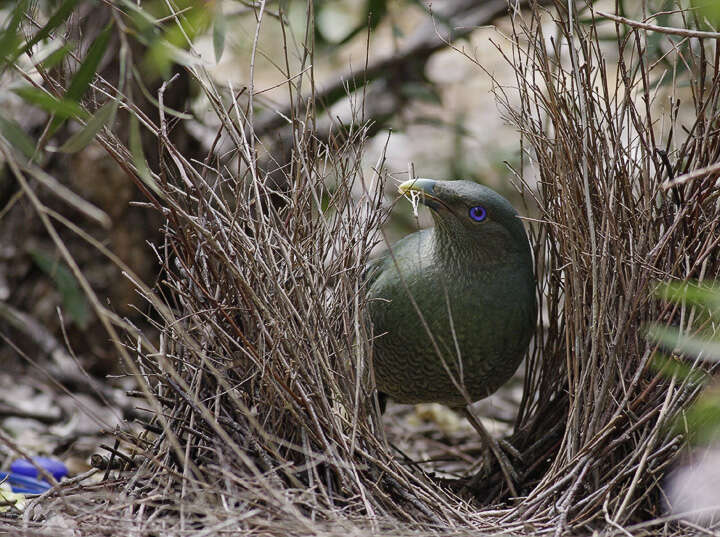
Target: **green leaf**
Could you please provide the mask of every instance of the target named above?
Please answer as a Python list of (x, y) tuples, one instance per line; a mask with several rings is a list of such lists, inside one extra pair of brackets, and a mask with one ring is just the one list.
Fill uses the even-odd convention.
[(704, 384), (710, 377), (700, 369), (694, 368), (691, 365), (680, 360), (661, 353), (657, 353), (652, 357), (651, 366), (652, 369), (661, 373), (666, 377), (675, 376), (683, 380), (687, 379), (690, 384)]
[[(64, 98), (79, 103), (82, 97), (92, 81), (94, 77), (100, 62), (105, 53), (110, 38), (110, 34), (112, 27), (112, 23), (109, 23), (89, 48), (85, 58), (77, 71), (74, 75), (66, 92)], [(63, 122), (65, 118), (58, 116), (53, 121), (51, 125), (49, 134), (52, 135)]]
[(213, 44), (216, 62), (219, 63), (224, 51), (227, 28), (227, 23), (222, 8), (222, 0), (218, 0), (213, 23)]
[(87, 146), (95, 137), (102, 127), (114, 121), (115, 114), (118, 106), (118, 102), (113, 100), (104, 105), (91, 116), (84, 127), (69, 138), (57, 151), (71, 153), (77, 152)]
[(0, 116), (0, 134), (14, 147), (24, 154), (27, 158), (32, 158), (36, 150), (36, 144), (22, 129), (15, 121)]
[(143, 150), (139, 122), (136, 116), (132, 115), (130, 121), (129, 146), (138, 175), (142, 181), (156, 193), (160, 193), (160, 189), (154, 180), (146, 161)]
[(75, 278), (67, 268), (53, 257), (42, 251), (33, 249), (30, 253), (36, 265), (44, 272), (51, 277), (61, 297), (63, 307), (68, 313), (72, 321), (81, 328), (86, 328), (90, 320), (90, 310), (86, 299)]
[(112, 23), (109, 23), (89, 48), (84, 61), (73, 77), (65, 95), (65, 98), (77, 101), (79, 102), (94, 77), (100, 62), (105, 53), (111, 35)]
[(12, 90), (19, 96), (28, 103), (41, 108), (60, 117), (65, 118), (74, 117), (87, 118), (88, 115), (77, 102), (65, 99), (59, 99), (39, 89), (30, 87), (25, 87)]
[(72, 48), (67, 44), (66, 44), (51, 53), (40, 62), (40, 63), (44, 69), (49, 70), (56, 66), (71, 52)]
[(186, 66), (194, 66), (202, 63), (202, 59), (186, 50), (190, 41), (210, 28), (213, 21), (212, 14), (209, 8), (199, 3), (193, 4), (192, 8), (184, 12), (182, 17), (173, 18), (174, 23), (166, 25), (162, 37), (154, 38), (147, 44), (147, 50), (144, 60), (144, 66), (152, 75), (168, 77), (174, 64)]
[(717, 440), (717, 435), (720, 430), (720, 386), (709, 386), (692, 405), (690, 408), (675, 420), (674, 427), (676, 431), (682, 434), (688, 432), (690, 433), (690, 441), (694, 444), (706, 444)]
[(16, 52), (15, 58), (21, 54), (27, 52), (36, 44), (40, 41), (47, 38), (54, 29), (66, 21), (72, 13), (79, 0), (63, 0), (55, 13), (50, 18), (43, 28), (32, 38), (27, 43), (22, 49)]
[[(18, 28), (21, 20), (22, 20), (27, 4), (27, 0), (23, 0), (17, 3), (7, 26), (0, 36), (0, 55), (1, 53), (3, 58), (8, 56), (7, 52), (14, 50), (18, 47), (22, 40), (18, 33)], [(10, 62), (14, 61), (15, 57), (9, 58)]]
[(715, 315), (719, 313), (720, 307), (720, 286), (707, 284), (699, 284), (695, 282), (669, 282), (667, 283), (659, 283), (653, 291), (655, 295), (664, 300), (676, 303), (681, 303), (685, 302), (692, 305), (707, 307)]
[(189, 67), (197, 65), (201, 63), (200, 58), (196, 57), (171, 43), (163, 39), (157, 39), (149, 46), (144, 59), (144, 66), (150, 70), (153, 74), (162, 76), (166, 78), (169, 77), (173, 63)]
[(137, 24), (139, 22), (144, 27), (154, 27), (157, 23), (154, 17), (145, 10), (130, 0), (120, 0), (120, 4), (127, 8), (129, 12), (128, 15), (134, 18)]
[(720, 342), (700, 337), (684, 335), (680, 334), (678, 329), (656, 325), (651, 325), (647, 331), (646, 337), (650, 340), (663, 346), (668, 349), (676, 350), (681, 353), (697, 357), (701, 356), (703, 360), (720, 361)]
[(700, 24), (699, 26), (703, 29), (707, 29), (715, 31), (720, 23), (720, 5), (717, 1), (699, 0), (692, 0), (691, 5), (700, 15), (706, 19), (709, 24)]

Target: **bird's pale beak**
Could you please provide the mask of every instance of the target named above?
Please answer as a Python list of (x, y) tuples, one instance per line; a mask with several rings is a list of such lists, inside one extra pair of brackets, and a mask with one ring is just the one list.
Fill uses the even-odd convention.
[(438, 210), (441, 205), (445, 204), (434, 195), (434, 188), (437, 182), (435, 180), (429, 179), (417, 178), (401, 183), (398, 187), (398, 191), (403, 195), (408, 195), (414, 192), (420, 194), (419, 199), (420, 202), (431, 209)]
[(434, 187), (437, 182), (431, 179), (416, 178), (418, 179), (412, 179), (402, 183), (398, 187), (398, 192), (404, 195), (407, 194), (411, 191), (415, 191), (427, 195), (432, 196)]

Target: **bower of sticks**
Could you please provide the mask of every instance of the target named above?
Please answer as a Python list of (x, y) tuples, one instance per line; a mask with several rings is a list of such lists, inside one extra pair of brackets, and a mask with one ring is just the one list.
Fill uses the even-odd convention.
[[(653, 292), (659, 282), (711, 281), (720, 275), (720, 208), (716, 186), (720, 148), (720, 56), (717, 37), (690, 24), (691, 13), (672, 12), (671, 27), (653, 28), (652, 21), (622, 20), (613, 9), (558, 1), (509, 6), (512, 31), (498, 46), (515, 72), (515, 84), (496, 87), (494, 96), (505, 119), (517, 129), (523, 165), (506, 173), (521, 194), (534, 252), (540, 313), (535, 338), (526, 361), (523, 398), (508, 443), (514, 447), (518, 497), (511, 497), (498, 469), (487, 463), (456, 479), (438, 476), (403, 456), (389, 442), (373, 395), (372, 348), (363, 275), (372, 249), (383, 241), (382, 227), (390, 212), (382, 192), (395, 189), (382, 157), (370, 168), (361, 160), (372, 124), (364, 121), (364, 97), (350, 99), (354, 121), (345, 124), (317, 111), (311, 76), (288, 81), (290, 115), (286, 115), (285, 153), (266, 152), (254, 111), (255, 93), (218, 87), (201, 69), (187, 68), (211, 105), (218, 126), (216, 143), (204, 161), (187, 157), (174, 146), (172, 117), (141, 121), (157, 138), (159, 172), (135, 166), (132, 149), (107, 129), (98, 135), (100, 143), (146, 191), (149, 206), (163, 218), (162, 239), (152, 245), (163, 270), (155, 283), (132, 278), (155, 330), (146, 331), (109, 319), (107, 324), (125, 372), (135, 378), (148, 419), (138, 427), (117, 431), (117, 449), (129, 458), (112, 465), (101, 488), (68, 487), (33, 508), (80, 512), (84, 533), (114, 523), (115, 534), (259, 534), (263, 535), (412, 534), (548, 534), (644, 531), (660, 534), (682, 533), (691, 529), (666, 515), (666, 475), (686, 454), (687, 436), (675, 424), (705, 385), (659, 362), (711, 372), (711, 365), (659, 346), (645, 335), (649, 325), (672, 326), (693, 334), (700, 318)], [(648, 47), (661, 47), (661, 60), (648, 61)], [(307, 35), (307, 65), (311, 65), (311, 35)], [(471, 62), (473, 53), (457, 48)]]

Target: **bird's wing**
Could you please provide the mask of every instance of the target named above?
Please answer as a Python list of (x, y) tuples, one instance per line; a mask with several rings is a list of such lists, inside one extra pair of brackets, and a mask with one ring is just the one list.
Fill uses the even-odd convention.
[(384, 265), (389, 257), (388, 253), (384, 252), (381, 256), (370, 260), (367, 265), (363, 274), (363, 280), (366, 282), (367, 288), (370, 288), (379, 275), (384, 270)]
[[(397, 261), (401, 266), (411, 259), (416, 259), (419, 255), (424, 242), (428, 238), (430, 230), (425, 229), (402, 238), (391, 247)], [(372, 286), (377, 277), (385, 271), (393, 266), (395, 262), (389, 251), (385, 250), (382, 254), (368, 262), (363, 276), (368, 288)]]

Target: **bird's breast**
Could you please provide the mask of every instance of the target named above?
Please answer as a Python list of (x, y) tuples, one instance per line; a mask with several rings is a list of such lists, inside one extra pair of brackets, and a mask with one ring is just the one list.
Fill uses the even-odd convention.
[(378, 337), (374, 345), (374, 364), (378, 388), (400, 402), (411, 403), (433, 401), (454, 405), (464, 404), (464, 391), (471, 401), (485, 397), (494, 391), (513, 374), (522, 358), (534, 328), (535, 311), (534, 284), (531, 267), (524, 260), (489, 265), (474, 263), (463, 264), (458, 258), (441, 263), (431, 255), (423, 255), (422, 243), (415, 251), (406, 249), (375, 281), (370, 291), (370, 309), (374, 332)]

